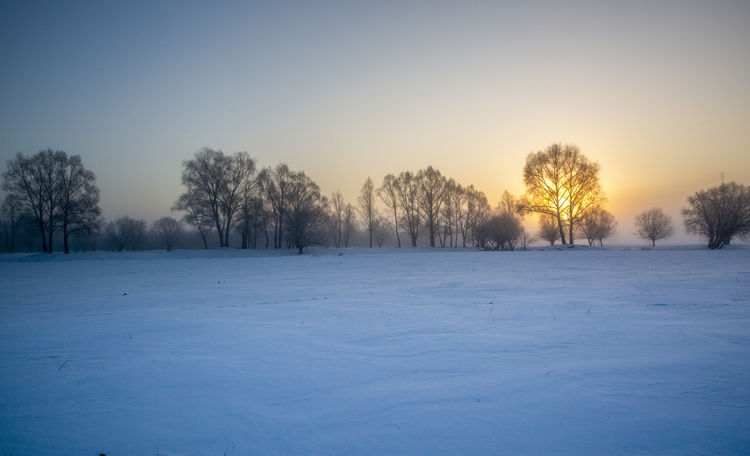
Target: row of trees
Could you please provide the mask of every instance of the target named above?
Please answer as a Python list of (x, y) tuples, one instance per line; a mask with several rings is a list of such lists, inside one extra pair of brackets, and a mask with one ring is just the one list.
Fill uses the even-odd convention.
[[(471, 186), (465, 187), (431, 167), (414, 172), (386, 175), (378, 188), (368, 176), (354, 204), (345, 202), (340, 192), (334, 192), (329, 199), (321, 194), (319, 186), (303, 172), (294, 172), (285, 164), (258, 170), (256, 161), (245, 152), (230, 154), (208, 148), (201, 149), (190, 159), (183, 161), (182, 182), (185, 188), (171, 210), (183, 213), (182, 221), (165, 216), (148, 229), (145, 221), (122, 217), (105, 224), (99, 206), (99, 192), (94, 174), (84, 167), (79, 156), (47, 149), (27, 158), (21, 154), (8, 161), (1, 188), (8, 192), (0, 212), (6, 250), (12, 252), (17, 242), (30, 247), (40, 238), (42, 251), (52, 252), (54, 238), (62, 238), (64, 252), (69, 253), (69, 237), (84, 239), (100, 234), (112, 250), (141, 249), (148, 234), (171, 251), (183, 233), (183, 224), (190, 226), (208, 249), (208, 238), (214, 230), (221, 248), (229, 245), (231, 232), (240, 235), (242, 248), (295, 248), (302, 252), (307, 246), (330, 243), (337, 247), (348, 247), (356, 231), (361, 228), (371, 245), (381, 246), (393, 235), (401, 248), (403, 234), (414, 248), (420, 236), (426, 237), (430, 246), (473, 246), (487, 250), (510, 250), (527, 247), (533, 241), (572, 243), (575, 238), (585, 238), (591, 246), (614, 234), (617, 221), (603, 207), (607, 200), (599, 179), (600, 165), (587, 159), (575, 145), (552, 144), (543, 151), (529, 153), (522, 173), (527, 192), (518, 199), (506, 191), (495, 209), (491, 208), (484, 193)], [(728, 245), (734, 236), (746, 237), (750, 228), (750, 189), (733, 182), (699, 192), (688, 198), (688, 206), (682, 212), (687, 232), (705, 237), (711, 249)], [(674, 234), (671, 218), (655, 207), (636, 216), (637, 235), (654, 243)], [(525, 215), (539, 214), (539, 230), (534, 237), (522, 226)]]

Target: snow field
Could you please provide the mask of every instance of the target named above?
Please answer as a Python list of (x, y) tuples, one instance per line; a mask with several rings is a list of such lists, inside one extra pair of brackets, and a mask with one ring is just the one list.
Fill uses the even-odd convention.
[(314, 250), (308, 255), (240, 253), (236, 251), (0, 257), (0, 448), (10, 454), (204, 455), (369, 454), (749, 454), (750, 442), (750, 249), (725, 250), (589, 250), (513, 252), (409, 250)]

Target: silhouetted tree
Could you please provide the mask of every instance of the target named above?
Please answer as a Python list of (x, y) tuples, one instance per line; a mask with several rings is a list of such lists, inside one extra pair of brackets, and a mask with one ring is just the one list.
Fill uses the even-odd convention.
[(139, 250), (145, 244), (147, 223), (143, 220), (139, 220), (133, 219), (127, 216), (123, 216), (105, 225), (104, 234), (108, 242), (117, 252), (121, 252), (126, 247), (134, 251)]
[(557, 220), (555, 217), (542, 213), (539, 218), (539, 229), (537, 235), (541, 239), (550, 243), (550, 245), (554, 245), (556, 241), (560, 239), (560, 233), (558, 226)]
[(368, 232), (369, 238), (369, 247), (372, 248), (373, 231), (375, 223), (379, 216), (378, 212), (375, 206), (376, 191), (373, 182), (369, 176), (368, 177), (360, 191), (360, 195), (357, 199), (357, 210), (362, 220), (363, 225)]
[(747, 237), (750, 232), (750, 188), (734, 182), (699, 191), (695, 195), (688, 197), (688, 208), (681, 209), (686, 229), (689, 234), (696, 234), (708, 239), (708, 248), (713, 249), (719, 249), (729, 244), (733, 236)]
[(163, 217), (154, 222), (152, 226), (152, 230), (155, 236), (163, 242), (166, 248), (167, 252), (171, 251), (177, 244), (180, 240), (183, 231), (181, 222), (171, 217)]
[(321, 195), (318, 185), (302, 172), (298, 172), (291, 175), (288, 197), (288, 208), (285, 213), (288, 241), (302, 254), (304, 249), (312, 245), (324, 244), (326, 238), (324, 226), (327, 214), (327, 198)]
[(674, 229), (672, 225), (672, 217), (665, 215), (661, 208), (654, 207), (637, 215), (635, 225), (637, 229), (637, 233), (641, 238), (650, 240), (652, 243), (653, 248), (657, 240), (662, 240), (671, 237), (674, 233)]
[(381, 248), (390, 236), (391, 232), (390, 222), (386, 219), (384, 217), (380, 217), (375, 221), (375, 225), (373, 231), (373, 235), (376, 241), (378, 248)]
[(478, 226), (490, 217), (491, 213), (491, 209), (488, 201), (485, 195), (482, 191), (475, 189), (472, 184), (464, 190), (465, 197), (465, 201), (459, 214), (459, 227), (462, 237), (462, 245), (466, 248), (466, 242), (470, 240), (471, 244), (476, 244), (476, 231)]
[(101, 223), (101, 210), (98, 205), (100, 196), (100, 192), (95, 182), (96, 178), (93, 172), (83, 166), (80, 156), (76, 155), (67, 157), (63, 152), (56, 161), (58, 176), (57, 180), (59, 191), (59, 207), (61, 224), (63, 236), (64, 253), (69, 253), (69, 237), (71, 233), (92, 233), (98, 231)]
[(8, 194), (3, 202), (0, 212), (0, 217), (5, 247), (5, 250), (9, 253), (15, 253), (15, 247), (18, 240), (24, 219), (30, 217), (30, 214), (23, 212), (24, 208), (23, 202), (18, 194)]
[(347, 203), (344, 208), (343, 219), (343, 223), (342, 240), (345, 248), (348, 248), (348, 245), (355, 233), (357, 229), (357, 222), (356, 217), (355, 210), (351, 203)]
[(406, 171), (401, 173), (394, 182), (394, 186), (399, 204), (403, 211), (403, 222), (409, 233), (413, 247), (417, 247), (417, 240), (421, 224), (420, 211), (420, 184), (418, 179), (410, 172)]
[(600, 165), (587, 159), (575, 145), (553, 144), (543, 151), (528, 154), (524, 168), (523, 179), (527, 189), (523, 204), (526, 211), (549, 215), (556, 218), (562, 243), (567, 244), (563, 227), (567, 225), (569, 240), (573, 243), (575, 228), (587, 214), (597, 209), (606, 199), (599, 180)]
[(523, 233), (523, 229), (520, 218), (509, 213), (497, 213), (478, 225), (476, 229), (476, 246), (481, 250), (514, 250), (517, 241)]
[(3, 176), (3, 189), (20, 198), (24, 206), (24, 211), (33, 215), (42, 239), (42, 251), (51, 253), (53, 237), (60, 223), (59, 204), (60, 206), (59, 163), (67, 158), (65, 152), (46, 149), (30, 157), (26, 157), (20, 153), (7, 162), (7, 169)]
[(376, 192), (385, 205), (390, 215), (388, 220), (395, 232), (397, 240), (398, 247), (402, 247), (398, 230), (400, 221), (400, 208), (397, 187), (397, 180), (395, 176), (391, 174), (389, 174), (384, 177), (382, 185)]
[(446, 190), (447, 179), (438, 171), (429, 166), (429, 167), (418, 172), (416, 178), (419, 185), (418, 199), (419, 201), (419, 208), (422, 214), (424, 223), (428, 231), (430, 247), (435, 247), (435, 237), (438, 233), (439, 226), (438, 221), (440, 210), (444, 200), (443, 197)]
[(259, 180), (261, 188), (270, 202), (273, 214), (274, 226), (274, 248), (278, 249), (282, 248), (282, 240), (284, 232), (285, 212), (288, 205), (289, 193), (291, 190), (294, 173), (290, 171), (286, 164), (280, 164), (274, 169), (268, 168), (264, 168), (259, 175)]
[(187, 213), (183, 216), (183, 221), (189, 226), (193, 228), (195, 233), (200, 236), (204, 244), (205, 249), (208, 249), (207, 237), (214, 226), (214, 219), (209, 211), (209, 207), (200, 203), (200, 198), (196, 191), (188, 191), (180, 196), (172, 208), (172, 211), (183, 211)]
[(221, 248), (228, 245), (230, 231), (239, 221), (238, 215), (243, 203), (243, 189), (253, 177), (256, 169), (255, 161), (245, 152), (237, 152), (231, 156), (209, 148), (204, 148), (196, 153), (193, 159), (183, 161), (182, 183), (188, 188), (184, 201), (199, 205), (201, 209), (194, 212), (211, 215), (218, 234)]
[(603, 244), (603, 239), (609, 237), (615, 233), (615, 227), (617, 223), (613, 215), (607, 211), (599, 208), (598, 210), (591, 212), (583, 219), (579, 225), (579, 231), (588, 242), (591, 247), (594, 243), (597, 239), (602, 246)]
[(326, 225), (336, 248), (340, 248), (342, 243), (342, 238), (344, 227), (344, 215), (346, 206), (343, 197), (339, 191), (335, 191), (331, 196), (328, 216), (326, 221)]
[(455, 236), (455, 246), (458, 242), (457, 218), (460, 207), (460, 195), (463, 190), (460, 185), (456, 183), (453, 178), (446, 180), (445, 190), (443, 196), (443, 201), (439, 215), (439, 223), (440, 231), (439, 236), (442, 248), (448, 243), (452, 248), (454, 245), (454, 234)]

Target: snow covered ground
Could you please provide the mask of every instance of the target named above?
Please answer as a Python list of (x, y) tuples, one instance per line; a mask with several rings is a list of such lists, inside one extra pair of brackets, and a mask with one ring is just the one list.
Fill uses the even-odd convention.
[(485, 252), (435, 249), (313, 250), (307, 255), (229, 250), (161, 253), (0, 256), (0, 449), (14, 456), (46, 454), (168, 455), (569, 454), (750, 454), (750, 248), (735, 247), (717, 252), (703, 249), (633, 250), (583, 248), (525, 252)]

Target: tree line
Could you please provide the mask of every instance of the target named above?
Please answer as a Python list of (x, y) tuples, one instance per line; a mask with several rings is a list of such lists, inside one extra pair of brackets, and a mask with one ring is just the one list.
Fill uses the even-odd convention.
[[(56, 239), (61, 239), (64, 253), (69, 253), (72, 238), (80, 249), (140, 250), (153, 245), (172, 250), (184, 239), (186, 227), (209, 249), (209, 238), (223, 248), (230, 245), (230, 234), (237, 235), (242, 249), (305, 249), (316, 244), (348, 248), (356, 232), (364, 234), (370, 247), (381, 247), (395, 236), (395, 245), (417, 247), (420, 238), (426, 238), (429, 247), (473, 247), (484, 250), (506, 250), (525, 249), (534, 241), (568, 244), (584, 238), (591, 246), (615, 234), (616, 218), (604, 209), (607, 199), (599, 178), (600, 165), (584, 156), (576, 145), (553, 144), (541, 151), (529, 153), (522, 171), (526, 192), (518, 198), (506, 191), (493, 209), (484, 193), (472, 185), (464, 186), (429, 165), (426, 169), (386, 175), (378, 187), (368, 176), (354, 202), (346, 202), (339, 190), (329, 197), (322, 195), (319, 186), (302, 171), (293, 171), (285, 164), (258, 169), (257, 161), (244, 151), (231, 154), (205, 147), (183, 162), (181, 180), (185, 190), (171, 208), (182, 217), (165, 216), (148, 227), (146, 221), (123, 216), (108, 222), (102, 219), (95, 174), (83, 166), (80, 156), (47, 149), (28, 157), (20, 153), (7, 162), (2, 187), (7, 193), (0, 212), (0, 225), (5, 251), (14, 253), (20, 245), (31, 251), (40, 245), (43, 252), (52, 252)], [(746, 239), (750, 230), (750, 188), (733, 182), (694, 193), (687, 200), (688, 205), (682, 211), (686, 232), (708, 239), (708, 246), (714, 250), (729, 244), (734, 236)], [(674, 235), (672, 220), (658, 207), (640, 213), (635, 220), (638, 236), (655, 243)], [(526, 215), (539, 215), (538, 232), (531, 234), (523, 225)]]

